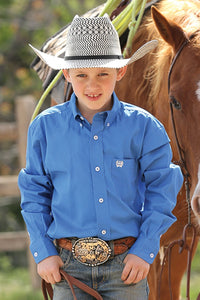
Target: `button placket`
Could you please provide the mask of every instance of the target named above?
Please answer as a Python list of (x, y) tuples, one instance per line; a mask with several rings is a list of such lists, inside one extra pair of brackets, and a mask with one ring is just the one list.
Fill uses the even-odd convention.
[(93, 186), (93, 195), (94, 199), (96, 199), (95, 203), (96, 213), (98, 232), (99, 237), (105, 238), (109, 238), (110, 226), (108, 223), (108, 205), (106, 199), (107, 193), (105, 181), (104, 167), (103, 146), (103, 141), (102, 137), (105, 124), (98, 119), (96, 123), (94, 119), (93, 119), (91, 134), (91, 144), (90, 142), (91, 148), (90, 147), (91, 155), (91, 166), (93, 166), (92, 176)]

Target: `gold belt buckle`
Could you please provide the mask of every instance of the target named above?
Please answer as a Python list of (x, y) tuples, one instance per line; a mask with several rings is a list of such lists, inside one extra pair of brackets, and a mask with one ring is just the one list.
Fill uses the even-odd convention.
[(106, 262), (109, 258), (111, 254), (111, 249), (108, 244), (105, 241), (98, 238), (89, 237), (87, 238), (82, 238), (77, 240), (74, 244), (72, 248), (72, 252), (75, 259), (79, 261), (81, 263), (90, 266), (97, 266), (102, 264)]

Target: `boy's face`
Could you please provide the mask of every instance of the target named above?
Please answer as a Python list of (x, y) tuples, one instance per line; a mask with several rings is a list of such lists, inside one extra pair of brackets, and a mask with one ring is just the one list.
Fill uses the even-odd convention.
[(116, 81), (119, 81), (124, 75), (126, 71), (127, 67), (124, 67), (120, 69), (104, 68), (93, 68), (77, 69), (63, 70), (63, 73), (67, 81), (71, 83), (78, 100), (78, 107), (83, 116), (88, 120), (87, 116), (92, 117), (98, 112), (109, 110), (112, 108), (112, 97), (111, 97), (115, 87)]

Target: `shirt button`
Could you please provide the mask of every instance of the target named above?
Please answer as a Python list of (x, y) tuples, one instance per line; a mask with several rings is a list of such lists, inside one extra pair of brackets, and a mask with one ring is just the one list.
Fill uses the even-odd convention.
[(98, 167), (95, 167), (95, 171), (98, 172), (100, 171), (100, 167), (96, 166)]
[(104, 199), (103, 198), (99, 198), (99, 203), (103, 203), (104, 201)]
[(34, 257), (38, 257), (38, 252), (34, 252)]
[(93, 138), (95, 139), (93, 140), (98, 140), (98, 136), (96, 135), (95, 134)]
[(154, 254), (152, 253), (150, 253), (150, 258), (153, 258), (154, 256)]
[(109, 121), (106, 125), (108, 128), (110, 125)]
[(106, 234), (106, 230), (102, 230), (101, 234), (102, 233), (104, 236)]

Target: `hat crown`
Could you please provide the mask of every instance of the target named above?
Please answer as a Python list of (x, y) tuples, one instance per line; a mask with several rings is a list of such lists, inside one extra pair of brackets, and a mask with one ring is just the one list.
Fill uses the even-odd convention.
[(67, 41), (65, 55), (66, 59), (68, 57), (94, 56), (117, 55), (121, 55), (121, 49), (118, 34), (108, 16), (103, 17), (89, 18), (85, 18), (76, 16), (73, 20), (69, 29), (67, 37)]
[[(51, 68), (56, 70), (67, 69), (92, 68), (121, 68), (141, 58), (156, 47), (158, 43), (156, 40), (149, 41), (142, 46), (129, 58), (123, 58), (118, 34), (109, 18), (110, 17), (106, 14), (102, 17), (82, 17), (76, 16), (69, 27), (67, 27), (67, 36), (64, 35), (66, 39), (65, 56), (63, 52), (58, 51), (57, 55), (49, 54), (47, 48), (45, 52), (41, 51), (30, 45), (35, 52), (43, 61), (46, 64)], [(57, 47), (60, 49), (60, 40)]]

